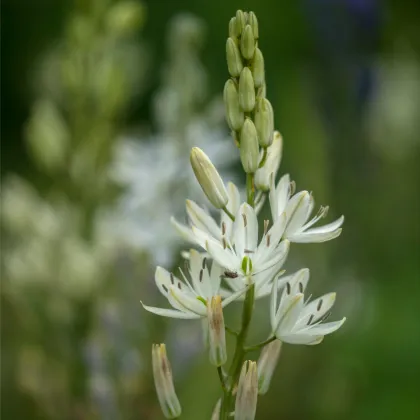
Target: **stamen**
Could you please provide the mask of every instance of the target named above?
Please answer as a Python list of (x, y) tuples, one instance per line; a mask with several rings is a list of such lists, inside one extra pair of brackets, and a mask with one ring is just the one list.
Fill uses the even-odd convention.
[(320, 311), (321, 308), (323, 303), (323, 299), (319, 299), (321, 300), (319, 301), (317, 307), (317, 311)]
[(253, 250), (245, 249), (244, 248), (244, 253), (249, 254), (254, 253), (254, 251)]
[(267, 233), (270, 221), (268, 220), (264, 220), (264, 235), (268, 234)]
[(164, 285), (162, 283), (162, 288), (164, 289), (167, 294), (168, 292), (168, 288)]
[(293, 195), (295, 193), (296, 189), (296, 185), (295, 181), (291, 181), (289, 187), (290, 195)]
[(181, 291), (182, 289), (181, 282), (178, 282), (178, 287)]
[(328, 313), (321, 318), (320, 322), (322, 322), (329, 318), (332, 312), (330, 310)]
[(270, 245), (271, 236), (269, 233), (266, 237), (266, 246), (269, 247)]
[(170, 280), (172, 285), (174, 285), (174, 277), (173, 273), (170, 273)]
[(243, 221), (244, 223), (244, 227), (247, 227), (247, 219), (245, 214), (243, 212), (242, 214)]
[(310, 325), (312, 323), (314, 316), (315, 315), (311, 315), (308, 320), (307, 325)]
[(225, 235), (226, 231), (226, 223), (224, 222), (222, 222), (222, 235)]
[(224, 236), (222, 239), (223, 249), (226, 249), (227, 246), (226, 239)]
[(200, 272), (199, 277), (199, 281), (202, 282), (203, 278), (203, 269), (201, 269)]
[(298, 287), (299, 285), (299, 292), (302, 293), (303, 293), (303, 285), (300, 281)]
[(289, 282), (287, 282), (286, 285), (286, 291), (289, 296), (291, 292), (291, 286)]
[(206, 267), (206, 257), (204, 257), (202, 263), (202, 269), (205, 269)]

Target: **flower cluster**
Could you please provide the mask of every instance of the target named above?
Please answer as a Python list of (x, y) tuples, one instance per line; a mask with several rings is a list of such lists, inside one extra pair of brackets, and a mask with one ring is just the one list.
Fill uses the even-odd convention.
[[(144, 305), (145, 309), (158, 315), (184, 319), (203, 319), (207, 330), (210, 363), (217, 367), (224, 397), (218, 403), (212, 418), (225, 419), (234, 411), (235, 419), (254, 419), (258, 394), (264, 394), (267, 390), (280, 353), (281, 343), (313, 345), (320, 343), (326, 335), (336, 331), (346, 320), (324, 323), (335, 301), (335, 293), (329, 293), (310, 302), (303, 297), (309, 280), (309, 270), (305, 268), (285, 277), (283, 268), (292, 243), (324, 242), (340, 236), (343, 217), (323, 226), (314, 227), (327, 213), (328, 207), (321, 207), (315, 216), (311, 218), (314, 208), (314, 197), (307, 191), (295, 192), (295, 185), (287, 174), (275, 182), (282, 154), (283, 140), (279, 132), (274, 130), (274, 115), (272, 105), (266, 97), (266, 91), (263, 54), (258, 47), (259, 31), (255, 13), (238, 11), (229, 23), (229, 35), (226, 45), (227, 62), (230, 78), (225, 84), (224, 95), (227, 121), (238, 149), (243, 169), (246, 174), (246, 199), (242, 198), (238, 188), (231, 182), (225, 184), (212, 162), (200, 148), (193, 147), (190, 154), (191, 165), (197, 180), (209, 201), (220, 214), (217, 220), (201, 206), (190, 200), (185, 204), (189, 223), (183, 224), (172, 217), (172, 223), (180, 235), (194, 247), (184, 254), (188, 269), (185, 274), (181, 269), (179, 277), (157, 266), (155, 277), (157, 288), (167, 299), (172, 309), (157, 308)], [(255, 300), (271, 294), (269, 309), (271, 326), (271, 333), (266, 341), (255, 346), (247, 347), (245, 343)], [(243, 302), (242, 326), (236, 334), (236, 345), (232, 363), (226, 373), (223, 367), (227, 360), (225, 330), (232, 331), (224, 325), (223, 309), (234, 300)], [(258, 221), (259, 211), (268, 196), (271, 212), (271, 220)], [(246, 351), (262, 348), (261, 359), (255, 362), (245, 360)], [(157, 391), (161, 400), (163, 394), (160, 383), (156, 380)], [(176, 398), (174, 392), (167, 396), (167, 404)], [(174, 389), (171, 381), (164, 389)]]

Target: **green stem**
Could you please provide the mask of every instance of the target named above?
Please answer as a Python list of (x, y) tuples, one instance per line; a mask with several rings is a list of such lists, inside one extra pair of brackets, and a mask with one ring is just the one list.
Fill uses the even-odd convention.
[(237, 337), (239, 333), (234, 330), (231, 328), (225, 325), (225, 329), (227, 333), (228, 332), (230, 334), (235, 336), (236, 337)]
[(255, 286), (251, 285), (246, 294), (243, 309), (241, 330), (237, 337), (235, 350), (232, 362), (229, 371), (230, 383), (228, 389), (225, 389), (222, 401), (220, 415), (220, 420), (227, 420), (232, 406), (233, 394), (233, 390), (238, 381), (242, 366), (243, 365), (246, 353), (244, 347), (245, 342), (247, 337), (252, 316), (255, 296)]
[(246, 347), (244, 348), (245, 352), (249, 352), (251, 351), (258, 350), (268, 344), (275, 340), (276, 338), (277, 337), (273, 336), (269, 338), (268, 339), (253, 346)]
[(228, 210), (226, 206), (222, 208), (224, 209), (223, 210), (234, 223), (235, 220), (235, 216)]
[(263, 149), (263, 155), (258, 167), (258, 168), (262, 168), (265, 164), (267, 158), (268, 152), (267, 153), (268, 148), (266, 147), (265, 147)]
[(254, 182), (254, 174), (250, 173), (247, 173), (246, 182), (247, 197), (247, 201), (250, 206), (254, 207), (255, 203), (254, 202), (255, 193)]
[(218, 368), (217, 366), (218, 377), (219, 375), (219, 380), (220, 380), (223, 391), (225, 392), (227, 391), (225, 383), (225, 379), (223, 373), (222, 368), (220, 365)]

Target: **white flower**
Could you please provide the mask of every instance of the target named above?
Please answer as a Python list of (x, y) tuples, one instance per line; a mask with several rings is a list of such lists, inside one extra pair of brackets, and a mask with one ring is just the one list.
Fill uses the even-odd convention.
[[(147, 306), (142, 303), (143, 307), (150, 312), (163, 316), (182, 319), (197, 319), (207, 317), (207, 301), (213, 297), (218, 295), (223, 270), (217, 263), (213, 262), (211, 270), (208, 270), (205, 257), (195, 250), (190, 250), (190, 266), (189, 271), (191, 279), (191, 284), (182, 273), (184, 282), (163, 268), (158, 266), (155, 273), (155, 281), (159, 290), (168, 300), (171, 305), (174, 309), (169, 309)], [(222, 301), (222, 309), (241, 295), (246, 292), (246, 287), (241, 290), (232, 294)]]
[(310, 303), (304, 302), (304, 292), (309, 279), (309, 269), (302, 269), (293, 275), (291, 279), (287, 282), (278, 305), (277, 304), (278, 293), (277, 280), (274, 281), (270, 307), (270, 317), (272, 330), (278, 339), (286, 343), (295, 344), (313, 345), (318, 344), (323, 340), (324, 336), (333, 332), (340, 328), (346, 318), (339, 321), (323, 323), (335, 301), (336, 293), (329, 293), (315, 300)]
[[(220, 227), (212, 216), (199, 206), (193, 200), (186, 200), (186, 209), (189, 221), (189, 226), (181, 224), (173, 217), (171, 217), (171, 222), (179, 234), (186, 240), (191, 243), (196, 243), (205, 249), (205, 241), (203, 237), (194, 235), (191, 227), (194, 226), (217, 240), (221, 242), (224, 235), (228, 240), (232, 241), (233, 222), (229, 216), (222, 210), (220, 212)], [(240, 195), (236, 186), (231, 181), (227, 185), (227, 191), (229, 199), (227, 206), (228, 211), (233, 214), (237, 213), (240, 203)]]
[(277, 219), (273, 226), (268, 230), (268, 221), (265, 222), (265, 229), (259, 245), (258, 242), (258, 222), (255, 210), (248, 203), (243, 203), (238, 210), (233, 227), (233, 243), (224, 235), (221, 242), (205, 232), (193, 226), (192, 230), (199, 243), (205, 242), (207, 251), (213, 259), (226, 269), (225, 276), (235, 282), (238, 278), (247, 284), (255, 282), (257, 291), (272, 280), (274, 276), (278, 274), (287, 256), (289, 248), (289, 240), (281, 241), (285, 226), (286, 217), (284, 215)]
[(302, 191), (292, 196), (292, 188), (289, 175), (284, 175), (275, 187), (273, 177), (269, 196), (271, 209), (273, 220), (275, 220), (285, 212), (287, 219), (287, 223), (283, 237), (292, 242), (306, 243), (313, 242), (324, 242), (335, 238), (339, 236), (342, 229), (340, 228), (344, 220), (344, 216), (329, 224), (314, 228), (310, 228), (319, 220), (327, 215), (328, 207), (321, 207), (317, 215), (308, 221), (314, 207), (314, 200), (311, 194), (307, 191)]

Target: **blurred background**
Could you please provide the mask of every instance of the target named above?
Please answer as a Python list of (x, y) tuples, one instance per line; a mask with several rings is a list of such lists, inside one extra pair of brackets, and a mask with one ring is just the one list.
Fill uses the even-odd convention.
[[(152, 305), (166, 305), (154, 286), (153, 274), (156, 263), (171, 269), (179, 263), (181, 246), (168, 221), (172, 213), (184, 221), (184, 198), (203, 199), (189, 167), (188, 150), (196, 144), (206, 151), (225, 177), (243, 183), (237, 154), (224, 122), (221, 92), (228, 75), (225, 60), (225, 43), (228, 21), (238, 8), (255, 11), (260, 23), (260, 45), (266, 61), (267, 95), (275, 109), (276, 126), (284, 136), (284, 150), (280, 173), (290, 173), (298, 188), (314, 191), (317, 204), (330, 204), (330, 218), (345, 214), (346, 220), (341, 238), (325, 244), (293, 245), (286, 269), (311, 268), (310, 290), (315, 296), (332, 290), (339, 292), (334, 317), (347, 316), (346, 326), (317, 347), (285, 346), (269, 392), (259, 400), (257, 419), (420, 419), (419, 385), (420, 367), (419, 164), (420, 146), (420, 3), (371, 0), (226, 1), (170, 0), (2, 0), (1, 301), (1, 419), (52, 419), (108, 420), (162, 419), (151, 377), (151, 343), (166, 342), (185, 419), (208, 419), (219, 396), (218, 378), (203, 352), (200, 323), (162, 319), (141, 310), (140, 299)], [(252, 331), (252, 340), (264, 337), (268, 330), (266, 301), (258, 305), (253, 325), (266, 325)], [(231, 324), (237, 323), (239, 308), (232, 305), (226, 314)]]

